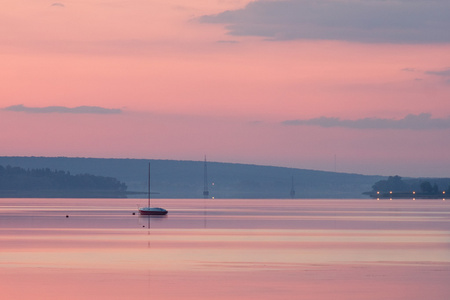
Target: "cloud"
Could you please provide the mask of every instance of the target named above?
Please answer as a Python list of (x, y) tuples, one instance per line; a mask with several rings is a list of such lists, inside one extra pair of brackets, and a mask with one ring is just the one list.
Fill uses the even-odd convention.
[(13, 105), (2, 109), (8, 111), (20, 112), (33, 113), (60, 113), (83, 114), (118, 114), (122, 113), (122, 109), (114, 109), (104, 108), (96, 106), (80, 106), (72, 108), (61, 106), (34, 107), (27, 107), (23, 105)]
[(228, 44), (236, 44), (240, 42), (233, 40), (220, 40), (218, 41), (217, 42), (217, 43)]
[(402, 71), (407, 72), (416, 72), (416, 69), (414, 68), (403, 68)]
[(54, 2), (56, 3), (52, 3), (51, 6), (56, 7), (64, 7), (66, 6), (62, 3)]
[(439, 76), (446, 77), (450, 77), (450, 68), (447, 68), (449, 69), (438, 71), (427, 71), (426, 74), (434, 75)]
[(340, 127), (358, 129), (393, 129), (416, 130), (448, 129), (450, 129), (450, 117), (446, 118), (432, 118), (431, 114), (425, 113), (416, 115), (410, 114), (402, 119), (369, 118), (366, 118), (354, 120), (343, 120), (339, 118), (322, 117), (302, 120), (301, 119), (293, 120), (287, 120), (281, 123), (284, 125), (291, 126), (318, 126), (327, 128), (336, 127)]
[(205, 15), (197, 19), (202, 23), (225, 24), (229, 34), (235, 36), (259, 36), (275, 40), (293, 40), (297, 39), (320, 40), (335, 40), (368, 43), (441, 43), (450, 42), (450, 14), (450, 1), (446, 0), (287, 0), (283, 1), (259, 1), (251, 2), (242, 9), (225, 11), (215, 15)]

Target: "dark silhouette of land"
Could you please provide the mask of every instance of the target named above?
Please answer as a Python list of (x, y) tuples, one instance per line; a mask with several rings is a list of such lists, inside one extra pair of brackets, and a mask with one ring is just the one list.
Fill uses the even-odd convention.
[[(39, 170), (55, 176), (59, 174), (61, 178), (86, 178), (84, 189), (80, 186), (67, 186), (62, 188), (57, 185), (46, 185), (49, 181), (34, 181), (34, 189), (24, 187), (10, 188), (7, 195), (8, 186), (3, 186), (3, 197), (15, 197), (14, 193), (28, 197), (49, 197), (52, 193), (56, 197), (147, 197), (147, 190), (148, 162), (152, 165), (151, 184), (154, 198), (202, 198), (204, 191), (204, 161), (149, 160), (145, 159), (114, 159), (51, 157), (0, 157), (0, 166), (20, 167), (25, 170)], [(416, 198), (441, 198), (444, 191), (450, 194), (450, 178), (402, 178), (398, 176), (377, 176), (319, 171), (281, 167), (212, 162), (208, 162), (208, 189), (209, 197), (220, 198), (291, 198), (293, 188), (295, 198), (341, 198), (384, 197), (411, 198), (414, 190)], [(89, 186), (89, 180), (93, 181), (95, 176), (99, 176), (96, 186)], [(109, 182), (109, 187), (102, 186), (99, 182)]]
[(111, 177), (98, 176), (87, 174), (79, 174), (73, 175), (68, 172), (57, 170), (50, 170), (49, 168), (35, 169), (26, 169), (19, 167), (13, 167), (9, 165), (5, 167), (0, 165), (0, 197), (44, 197), (48, 198), (55, 197), (62, 197), (66, 198), (71, 197), (76, 198), (109, 197), (126, 197), (127, 186), (116, 179)]
[[(319, 171), (292, 168), (213, 162), (208, 162), (208, 183), (209, 197), (220, 198), (291, 198), (291, 189), (295, 187), (295, 198), (359, 198), (364, 197), (363, 192), (369, 191), (374, 183), (388, 177)], [(147, 166), (150, 161), (152, 166), (151, 181), (152, 191), (157, 193), (151, 197), (160, 198), (202, 198), (204, 190), (204, 161), (147, 160), (141, 159), (109, 159), (87, 158), (49, 157), (0, 157), (0, 165), (6, 166), (19, 167), (26, 169), (47, 169), (68, 172), (73, 175), (88, 174), (96, 176), (111, 177), (126, 185), (128, 197), (147, 197)]]
[(372, 191), (365, 193), (374, 198), (406, 198), (429, 199), (435, 199), (444, 198), (448, 195), (450, 195), (450, 178), (408, 178), (404, 179), (398, 175), (396, 176), (390, 176), (386, 179), (381, 180), (375, 183), (372, 187)]

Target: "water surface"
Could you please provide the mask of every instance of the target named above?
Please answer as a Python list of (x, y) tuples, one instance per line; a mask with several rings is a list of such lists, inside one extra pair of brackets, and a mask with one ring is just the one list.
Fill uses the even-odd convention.
[(450, 299), (450, 201), (436, 200), (296, 200), (267, 200), (157, 199), (154, 204), (170, 210), (167, 216), (142, 217), (137, 215), (137, 205), (145, 205), (142, 199), (0, 199), (0, 287), (5, 299), (145, 299), (151, 297), (158, 299), (443, 299)]

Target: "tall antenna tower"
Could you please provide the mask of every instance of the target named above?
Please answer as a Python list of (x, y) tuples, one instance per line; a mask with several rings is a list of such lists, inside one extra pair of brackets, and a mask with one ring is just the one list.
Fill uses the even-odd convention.
[(208, 198), (209, 194), (208, 188), (207, 171), (207, 167), (206, 156), (205, 154), (204, 163), (204, 188), (203, 195), (205, 199)]

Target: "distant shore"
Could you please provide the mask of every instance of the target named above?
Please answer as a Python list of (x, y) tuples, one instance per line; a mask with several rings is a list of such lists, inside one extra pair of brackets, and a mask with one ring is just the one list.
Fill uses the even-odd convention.
[(441, 199), (446, 198), (446, 193), (433, 193), (409, 192), (405, 192), (373, 193), (369, 193), (369, 197), (376, 199), (378, 198), (383, 199), (387, 199), (391, 198), (400, 199)]
[(7, 191), (3, 190), (0, 193), (0, 198), (129, 198), (127, 196), (135, 193), (120, 192), (114, 191), (88, 190), (85, 191), (81, 190), (37, 190), (23, 191), (11, 190)]

